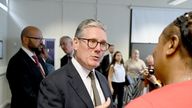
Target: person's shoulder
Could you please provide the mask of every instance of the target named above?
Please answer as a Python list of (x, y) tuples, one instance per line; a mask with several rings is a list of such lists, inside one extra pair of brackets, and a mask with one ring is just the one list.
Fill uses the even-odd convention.
[(140, 59), (137, 61), (144, 63), (144, 60)]
[(65, 69), (60, 68), (56, 70), (47, 76), (46, 77), (44, 80), (45, 82), (49, 82), (50, 81), (54, 83), (56, 83), (64, 81), (65, 82), (64, 80), (68, 79), (67, 78), (66, 72)]
[(107, 54), (104, 56), (109, 56), (109, 54)]
[[(152, 91), (151, 92), (141, 96), (131, 101), (127, 104), (125, 108), (142, 108), (140, 107), (149, 108), (155, 108), (153, 107), (160, 103), (164, 104), (165, 103), (161, 100), (158, 99), (162, 99), (164, 97), (163, 93), (164, 95), (163, 89), (165, 88), (159, 88), (159, 89)], [(162, 108), (160, 107), (154, 107), (157, 108)]]
[(101, 80), (107, 82), (106, 78), (103, 74), (96, 70), (95, 73), (99, 78), (100, 76), (100, 79), (103, 79)]
[(106, 54), (106, 56), (105, 54), (103, 58), (107, 58), (109, 55), (110, 54)]
[(191, 90), (192, 90), (192, 81), (184, 81), (186, 82), (181, 82), (167, 85), (161, 88), (155, 90), (143, 96), (145, 98), (152, 99), (152, 100), (157, 98), (158, 99), (162, 97), (162, 98), (164, 97), (165, 99), (175, 97), (175, 95), (179, 93), (180, 92)]
[[(151, 92), (145, 95), (141, 96), (130, 102), (125, 108), (139, 108), (142, 106), (146, 108), (154, 108), (152, 107), (159, 108), (167, 108), (172, 107), (176, 105), (179, 106), (183, 106), (181, 105), (185, 104), (183, 103), (192, 105), (192, 103), (188, 101), (187, 100), (192, 98), (192, 94), (191, 96), (190, 94), (192, 90), (192, 81), (187, 81), (178, 83), (172, 84), (170, 84), (158, 89), (154, 90)], [(181, 108), (179, 107), (174, 107), (177, 108)], [(181, 99), (182, 97), (182, 101)], [(139, 105), (140, 107), (138, 107)]]
[(129, 58), (124, 62), (126, 63), (130, 63), (131, 62), (131, 58)]
[(53, 77), (58, 76), (66, 75), (67, 74), (69, 70), (68, 69), (68, 64), (65, 65), (54, 71), (52, 76), (55, 76)]
[(98, 72), (100, 71), (95, 70), (95, 74), (100, 75), (98, 76), (103, 76), (102, 73)]
[(67, 55), (65, 55), (60, 59), (63, 60), (67, 58)]
[(20, 59), (24, 58), (23, 53), (24, 55), (24, 51), (22, 49), (18, 49), (20, 50), (14, 54), (10, 59), (9, 62), (13, 61), (14, 62), (20, 62), (21, 60)]
[(76, 71), (74, 67), (73, 68), (72, 64), (69, 63), (56, 70), (51, 74), (47, 76), (47, 79), (50, 80), (56, 81), (63, 80), (61, 81), (66, 80), (70, 77), (74, 75), (74, 71)]

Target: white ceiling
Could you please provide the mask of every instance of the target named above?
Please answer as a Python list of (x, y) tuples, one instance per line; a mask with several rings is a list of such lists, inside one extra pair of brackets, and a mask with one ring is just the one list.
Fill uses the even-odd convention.
[[(159, 7), (164, 8), (162, 7), (171, 8), (181, 8), (192, 9), (192, 0), (189, 0), (181, 4), (176, 6), (172, 6), (168, 5), (168, 2), (171, 0), (28, 0), (31, 1), (61, 1), (76, 2), (76, 1), (79, 2), (95, 2), (97, 1), (99, 3), (106, 3), (117, 4), (121, 4), (131, 6), (136, 6), (151, 7)], [(16, 1), (20, 1), (22, 0), (18, 0)], [(8, 0), (10, 1), (12, 0)], [(23, 0), (25, 1), (27, 0)]]
[(192, 0), (189, 0), (183, 3), (176, 6), (172, 6), (168, 5), (168, 2), (171, 0), (130, 0), (132, 1), (132, 5), (140, 6), (144, 6), (157, 7), (163, 7), (178, 8), (187, 8), (192, 9)]

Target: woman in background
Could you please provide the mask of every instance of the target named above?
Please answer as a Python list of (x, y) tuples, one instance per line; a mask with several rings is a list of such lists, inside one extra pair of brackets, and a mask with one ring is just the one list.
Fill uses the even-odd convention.
[(125, 66), (125, 67), (129, 81), (130, 84), (128, 92), (130, 92), (131, 96), (130, 95), (130, 100), (131, 100), (143, 94), (142, 93), (144, 87), (143, 80), (142, 82), (143, 75), (142, 71), (147, 68), (144, 61), (140, 59), (140, 54), (138, 49), (135, 49), (132, 51), (131, 58), (126, 61)]
[(122, 108), (123, 106), (123, 97), (124, 93), (125, 77), (126, 73), (125, 71), (124, 64), (121, 52), (117, 51), (116, 51), (112, 59), (112, 62), (109, 68), (109, 72), (108, 79), (110, 88), (113, 95), (112, 96), (113, 101), (114, 103), (117, 96), (117, 103), (118, 101), (117, 108)]

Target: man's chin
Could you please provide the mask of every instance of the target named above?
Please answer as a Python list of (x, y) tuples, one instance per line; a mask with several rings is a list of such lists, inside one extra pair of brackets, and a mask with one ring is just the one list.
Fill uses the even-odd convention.
[(91, 67), (96, 68), (100, 65), (98, 64), (99, 63), (95, 64)]
[(99, 64), (97, 63), (93, 63), (88, 66), (91, 67), (93, 69), (99, 66)]

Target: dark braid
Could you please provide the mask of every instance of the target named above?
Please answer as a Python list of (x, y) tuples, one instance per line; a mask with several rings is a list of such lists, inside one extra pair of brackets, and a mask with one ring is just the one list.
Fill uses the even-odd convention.
[(181, 36), (181, 40), (183, 44), (183, 45), (187, 50), (191, 57), (192, 55), (192, 12), (187, 12), (189, 13), (186, 13), (183, 15), (177, 18), (174, 22), (174, 24), (180, 28)]

